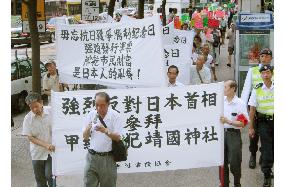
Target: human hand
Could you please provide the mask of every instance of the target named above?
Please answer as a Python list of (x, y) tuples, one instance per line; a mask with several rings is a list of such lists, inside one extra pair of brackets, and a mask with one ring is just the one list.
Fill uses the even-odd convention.
[(108, 130), (102, 125), (97, 125), (95, 128), (96, 131), (100, 131), (100, 132), (104, 133)]
[(221, 116), (220, 119), (221, 123), (223, 124), (227, 122), (227, 118), (223, 116)]
[(254, 128), (249, 128), (249, 137), (254, 138), (255, 134), (255, 132)]
[(56, 151), (55, 150), (55, 146), (51, 144), (48, 144), (46, 147), (46, 149), (52, 152)]

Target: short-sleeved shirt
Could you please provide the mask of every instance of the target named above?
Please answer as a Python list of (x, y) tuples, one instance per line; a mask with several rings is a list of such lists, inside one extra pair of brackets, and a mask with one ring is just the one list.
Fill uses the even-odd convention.
[[(249, 100), (248, 105), (255, 107), (259, 106), (258, 105), (256, 97), (256, 91), (257, 90), (253, 89)], [(262, 90), (269, 92), (274, 92), (274, 84), (273, 82), (270, 88), (267, 88), (265, 84), (264, 83), (260, 89), (264, 89)]]
[(207, 59), (204, 65), (210, 69), (212, 69), (210, 68), (215, 66), (213, 59), (213, 56), (209, 54), (208, 53)]
[(235, 43), (235, 31), (231, 31), (233, 30), (232, 29), (228, 30), (227, 35), (228, 39), (229, 37), (228, 47), (234, 47)]
[(185, 85), (177, 81), (173, 84), (172, 85), (169, 81), (168, 83), (168, 87), (176, 87), (183, 86)]
[[(51, 107), (47, 106), (43, 106), (43, 112), (42, 116), (39, 116), (35, 115), (31, 110), (25, 117), (23, 123), (23, 128), (22, 135), (27, 136), (32, 136), (36, 138), (51, 144), (52, 142), (52, 137), (51, 112)], [(30, 151), (32, 159), (33, 160), (47, 160), (48, 156), (51, 152), (47, 150), (47, 149), (43, 147), (30, 142)]]
[[(95, 130), (94, 124), (91, 130), (90, 145), (90, 149), (92, 149), (98, 152), (108, 152), (112, 150), (112, 140), (104, 133)], [(108, 129), (111, 133), (115, 133), (121, 135), (123, 127), (122, 121), (120, 118), (119, 113), (109, 108), (108, 109), (107, 113), (103, 120), (105, 123)], [(86, 118), (86, 120), (82, 130), (83, 130), (83, 133), (87, 127), (90, 123), (97, 124), (101, 124), (99, 119), (97, 117), (96, 119), (97, 111), (95, 110), (91, 110), (93, 111), (90, 111)]]
[[(54, 76), (50, 75), (50, 77), (47, 77), (47, 74), (46, 74), (43, 79), (43, 89), (46, 90), (51, 90), (57, 92), (61, 91), (60, 90), (59, 83), (59, 76), (57, 74)], [(48, 97), (49, 103), (51, 99), (51, 98), (49, 95)]]
[[(190, 83), (191, 85), (202, 84), (198, 74), (197, 72), (196, 65), (192, 65), (190, 68)], [(211, 81), (211, 74), (210, 69), (203, 65), (203, 67), (199, 72), (202, 79), (203, 83), (210, 83)]]
[[(239, 98), (236, 96), (234, 96), (233, 100), (230, 102), (228, 102), (226, 95), (224, 98), (224, 117), (225, 117), (232, 121), (236, 121), (238, 115), (243, 114), (247, 119), (249, 122), (249, 118), (246, 106), (244, 102)], [(242, 127), (237, 127), (230, 125), (226, 123), (224, 124), (224, 128), (230, 128), (239, 129)]]

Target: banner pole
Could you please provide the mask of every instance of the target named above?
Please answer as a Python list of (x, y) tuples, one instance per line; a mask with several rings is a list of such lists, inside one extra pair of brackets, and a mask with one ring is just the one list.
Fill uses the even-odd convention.
[(224, 165), (220, 166), (219, 167), (219, 173), (220, 187), (224, 187)]
[(56, 187), (56, 176), (54, 174), (52, 177), (53, 180), (52, 187)]

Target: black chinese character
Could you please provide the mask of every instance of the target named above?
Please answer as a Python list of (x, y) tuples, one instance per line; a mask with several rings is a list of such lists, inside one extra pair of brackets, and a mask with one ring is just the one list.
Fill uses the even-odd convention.
[(64, 109), (66, 110), (62, 112), (66, 115), (69, 112), (70, 115), (75, 114), (80, 115), (80, 112), (78, 111), (79, 107), (79, 104), (75, 97), (73, 97), (73, 98), (70, 103), (70, 98), (63, 98), (61, 99), (65, 102), (63, 104), (62, 102), (62, 107), (63, 111)]
[(131, 147), (130, 146), (133, 148), (140, 148), (142, 146), (142, 142), (138, 142), (140, 143), (138, 145), (134, 145), (134, 141), (139, 140), (139, 133), (137, 132), (134, 132), (130, 133), (126, 133), (126, 137), (127, 135), (126, 139), (130, 140), (126, 142), (127, 147)]
[(148, 161), (148, 162), (143, 163), (145, 164), (145, 167), (151, 167), (151, 162)]
[(71, 135), (67, 136), (69, 135), (64, 135), (66, 139), (66, 143), (71, 145), (71, 153), (73, 150), (73, 146), (74, 144), (78, 144), (79, 136), (77, 135)]
[(171, 162), (168, 160), (166, 161), (165, 162), (166, 166), (169, 166)]
[(196, 94), (198, 93), (196, 92), (195, 92), (192, 94), (188, 92), (187, 91), (187, 96), (184, 97), (187, 99), (188, 103), (188, 109), (196, 109), (197, 101), (197, 99), (194, 99), (200, 96)]
[(142, 104), (141, 100), (140, 102), (140, 98), (141, 97), (137, 96), (136, 100), (130, 96), (125, 96), (125, 98), (122, 103), (125, 104), (125, 109), (124, 113), (127, 113), (132, 111), (132, 108), (134, 108), (136, 113), (138, 114), (139, 112), (140, 104)]
[(154, 35), (152, 36), (155, 36), (155, 28), (154, 24), (152, 24), (148, 26), (148, 35), (150, 36)]
[(89, 77), (89, 68), (83, 68), (83, 78), (84, 78), (88, 79)]
[(89, 110), (86, 110), (92, 108), (92, 107), (94, 103), (94, 102), (92, 97), (87, 97), (83, 98), (85, 101), (83, 105), (84, 106), (83, 110), (83, 114), (89, 113)]
[(165, 56), (163, 57), (168, 58), (169, 57), (169, 53), (165, 48), (164, 50), (164, 54)]
[(154, 111), (159, 112), (159, 102), (160, 98), (157, 96), (153, 97), (147, 97), (148, 99), (148, 111)]
[(96, 37), (97, 41), (104, 41), (103, 32), (103, 30), (101, 29), (97, 30), (96, 31)]
[(69, 38), (69, 34), (68, 30), (61, 30), (61, 38), (64, 40), (68, 40)]
[(102, 73), (101, 71), (100, 79), (104, 78), (107, 79), (107, 78), (104, 74), (104, 68), (102, 68)]
[(172, 51), (172, 57), (175, 57), (173, 58), (178, 57), (179, 57), (179, 49), (171, 49)]
[(155, 161), (155, 166), (161, 166), (161, 162), (159, 161)]
[(81, 29), (80, 36), (80, 40), (83, 41), (89, 41), (88, 36), (88, 32), (86, 30), (82, 31)]
[(79, 74), (80, 76), (80, 67), (75, 67), (75, 71), (73, 73), (73, 77), (75, 77), (80, 78)]
[(146, 138), (146, 140), (145, 144), (148, 144), (154, 141), (154, 146), (159, 146), (157, 147), (161, 148), (161, 140), (163, 137), (161, 136), (159, 131), (158, 130), (155, 130), (154, 134), (153, 132), (153, 136), (149, 133), (151, 132), (148, 132), (148, 136), (144, 137)]
[(201, 133), (196, 129), (198, 128), (194, 128), (194, 131), (191, 132), (188, 128), (186, 133), (185, 134), (186, 136), (185, 141), (186, 139), (188, 143), (190, 146), (190, 140), (193, 139), (195, 140), (195, 144), (197, 144), (197, 141), (199, 137), (200, 139), (200, 135)]
[(89, 149), (90, 145), (90, 139), (86, 140), (84, 138), (83, 142), (84, 142), (83, 146), (84, 144), (84, 149)]
[(78, 41), (79, 40), (78, 31), (75, 30), (75, 28), (72, 32), (71, 30), (71, 40)]
[(121, 112), (116, 109), (118, 102), (116, 100), (119, 98), (117, 96), (113, 96), (112, 98), (111, 96), (110, 102), (111, 108), (119, 113)]
[(217, 94), (216, 93), (208, 94), (207, 94), (205, 90), (203, 96), (202, 94), (203, 100), (202, 98), (202, 103), (204, 103), (204, 107), (206, 107), (207, 100), (209, 102), (209, 106), (216, 106), (216, 98)]
[(163, 28), (163, 33), (164, 35), (168, 35), (169, 34), (169, 30), (170, 30), (168, 26), (164, 27)]
[(126, 123), (127, 125), (123, 128), (129, 128), (127, 127), (131, 128), (127, 131), (133, 131), (137, 130), (138, 127), (142, 127), (143, 126), (139, 125), (140, 123), (139, 119), (133, 115), (132, 115), (127, 119)]
[(113, 35), (111, 33), (111, 29), (108, 29), (106, 32), (106, 37), (108, 41), (109, 43)]
[(158, 129), (159, 124), (162, 124), (162, 121), (160, 117), (160, 114), (154, 114), (156, 115), (151, 114), (145, 117), (146, 121), (144, 123), (148, 125), (144, 128), (148, 128), (151, 124), (154, 124), (156, 129)]
[(122, 35), (123, 35), (120, 29), (115, 29), (114, 32), (116, 38), (114, 39), (118, 40), (122, 40)]
[(183, 106), (176, 101), (178, 98), (179, 97), (174, 97), (174, 95), (175, 94), (171, 93), (171, 97), (169, 98), (165, 98), (169, 101), (168, 102), (164, 107), (168, 106), (169, 104), (171, 108), (171, 110), (173, 110), (175, 106), (179, 106), (179, 107)]
[(93, 44), (91, 43), (86, 43), (84, 44), (85, 48), (85, 54), (90, 54), (91, 53), (92, 55), (93, 51)]
[(180, 132), (179, 130), (175, 130), (173, 131), (166, 131), (167, 135), (167, 145), (178, 145), (179, 147), (180, 143)]
[(141, 167), (141, 163), (139, 162), (137, 162), (136, 165), (137, 168)]
[[(202, 139), (203, 140), (207, 143), (207, 141), (211, 141), (218, 140), (218, 138), (214, 136), (217, 136), (217, 134), (214, 130), (214, 126), (211, 126), (211, 132), (209, 135), (209, 130), (208, 132), (207, 127), (205, 127), (205, 131), (203, 133), (204, 135)], [(210, 135), (211, 138), (209, 138)]]

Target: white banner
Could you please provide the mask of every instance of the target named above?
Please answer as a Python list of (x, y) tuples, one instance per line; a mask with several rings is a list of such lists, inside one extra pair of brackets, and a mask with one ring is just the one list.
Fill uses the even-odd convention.
[(189, 85), (190, 81), (190, 67), (192, 64), (191, 53), (192, 55), (192, 46), (185, 47), (184, 45), (176, 44), (172, 45), (165, 45), (164, 48), (165, 62), (167, 69), (170, 65), (174, 65), (178, 67), (179, 71), (179, 73), (177, 79), (180, 82), (186, 85)]
[[(110, 107), (120, 113), (121, 118), (123, 122), (123, 136), (129, 138), (128, 161), (118, 163), (118, 173), (146, 172), (170, 170), (217, 166), (223, 165), (223, 125), (221, 125), (219, 120), (223, 110), (223, 83), (213, 83), (211, 84), (197, 85), (181, 87), (148, 88), (122, 89), (116, 89), (106, 90), (109, 94), (111, 98)], [(62, 175), (83, 174), (85, 159), (89, 142), (82, 139), (82, 128), (84, 124), (85, 117), (91, 109), (96, 91), (78, 91), (74, 92), (52, 92), (52, 122), (53, 126), (52, 133), (52, 141), (56, 148), (53, 158), (53, 174), (57, 176)]]
[(160, 21), (158, 16), (154, 16), (149, 18), (134, 21), (130, 23), (117, 23), (93, 24), (71, 25), (57, 25), (56, 30), (56, 36), (58, 67), (60, 78), (60, 82), (71, 84), (100, 84), (110, 86), (126, 86), (149, 87), (166, 85), (166, 80), (163, 69), (164, 65), (162, 41)]
[(193, 46), (193, 42), (194, 36), (195, 35), (193, 29), (192, 31), (188, 31), (175, 29), (174, 30), (173, 44), (179, 44), (187, 46), (191, 46), (191, 47)]
[(163, 40), (163, 44), (165, 45), (169, 45), (173, 44), (174, 32), (174, 23), (173, 21), (167, 25), (163, 27), (162, 26)]

